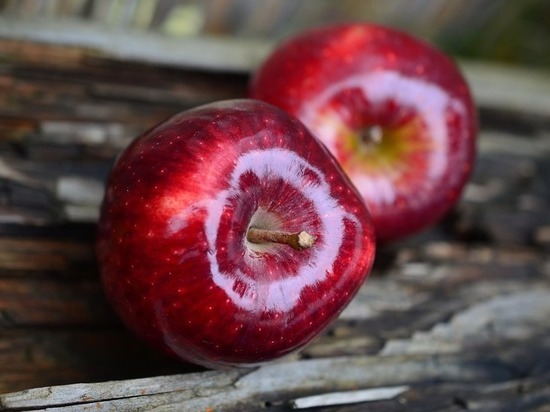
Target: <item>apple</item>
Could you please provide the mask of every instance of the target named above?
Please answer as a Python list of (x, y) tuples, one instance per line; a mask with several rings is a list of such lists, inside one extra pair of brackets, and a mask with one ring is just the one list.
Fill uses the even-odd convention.
[(396, 240), (416, 232), (441, 219), (457, 202), (472, 170), (474, 161), (477, 126), (476, 112), (468, 86), (455, 64), (445, 55), (428, 44), (407, 34), (386, 27), (363, 23), (351, 23), (313, 29), (289, 39), (274, 50), (252, 76), (249, 96), (271, 103), (298, 117), (329, 149), (339, 162), (364, 199), (373, 218), (378, 240), (383, 243)]
[(362, 199), (329, 152), (299, 121), (280, 109), (263, 102), (243, 99), (213, 103), (178, 114), (134, 140), (118, 159), (109, 177), (100, 216), (97, 252), (102, 280), (106, 294), (125, 324), (150, 344), (183, 360), (209, 367), (251, 365), (275, 359), (303, 347), (332, 321), (350, 301), (370, 271), (375, 253), (374, 227)]

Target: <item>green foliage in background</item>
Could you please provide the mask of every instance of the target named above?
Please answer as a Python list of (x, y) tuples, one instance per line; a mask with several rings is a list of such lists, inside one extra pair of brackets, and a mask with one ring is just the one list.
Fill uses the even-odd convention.
[(550, 69), (550, 1), (544, 0), (507, 0), (501, 2), (506, 4), (500, 6), (490, 18), (480, 21), (470, 26), (464, 26), (460, 29), (444, 30), (434, 39), (443, 49), (452, 54), (457, 56), (475, 59), (492, 60), (516, 64), (527, 65), (541, 68)]

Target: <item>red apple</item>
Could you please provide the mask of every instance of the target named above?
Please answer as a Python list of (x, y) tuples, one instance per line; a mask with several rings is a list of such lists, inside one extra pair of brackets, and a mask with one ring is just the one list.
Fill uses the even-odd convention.
[(325, 147), (316, 140), (298, 120), (269, 104), (251, 100), (234, 100), (207, 105), (178, 114), (139, 137), (122, 153), (110, 175), (101, 212), (97, 252), (106, 294), (125, 323), (140, 336), (151, 344), (182, 359), (209, 367), (259, 363), (280, 357), (302, 347), (329, 324), (351, 300), (371, 268), (375, 249), (374, 228), (361, 198)]
[(288, 40), (279, 46), (257, 70), (251, 81), (250, 96), (277, 105), (300, 119), (333, 153), (364, 199), (373, 218), (379, 241), (390, 241), (403, 237), (434, 223), (446, 214), (457, 201), (471, 172), (474, 159), (477, 128), (476, 115), (468, 86), (453, 62), (442, 53), (426, 43), (401, 32), (375, 25), (357, 23), (340, 25), (311, 30)]

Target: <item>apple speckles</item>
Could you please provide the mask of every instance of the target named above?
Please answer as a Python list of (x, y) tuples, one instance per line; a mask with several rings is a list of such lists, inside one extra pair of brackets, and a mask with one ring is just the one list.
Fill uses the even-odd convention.
[[(304, 32), (282, 43), (257, 70), (251, 81), (250, 96), (275, 104), (301, 119), (339, 160), (356, 186), (360, 186), (356, 180), (357, 175), (368, 180), (372, 174), (376, 182), (369, 184), (383, 190), (372, 197), (372, 190), (362, 192), (377, 226), (381, 241), (389, 241), (412, 233), (438, 220), (451, 206), (444, 193), (449, 185), (460, 193), (471, 171), (463, 171), (461, 164), (473, 162), (477, 124), (475, 110), (468, 85), (451, 59), (421, 40), (387, 27), (364, 23), (352, 23), (329, 26)], [(394, 135), (394, 141), (414, 141), (414, 147), (401, 147), (395, 151), (377, 150), (384, 156), (355, 156), (363, 148), (352, 143), (361, 133), (360, 129), (375, 123)], [(407, 115), (399, 112), (413, 110), (418, 120), (407, 120)], [(402, 198), (407, 198), (406, 208), (392, 207)], [(392, 176), (387, 184), (380, 181), (380, 176)], [(399, 223), (389, 224), (397, 216), (403, 216)], [(287, 60), (292, 60), (294, 68), (288, 71)], [(354, 56), (353, 61), (347, 64), (347, 56)]]
[[(343, 220), (345, 211), (335, 200), (328, 185), (337, 178), (333, 172), (325, 175), (291, 151), (280, 149), (265, 150), (248, 152), (239, 159), (231, 175), (232, 188), (221, 193), (221, 197), (208, 208), (208, 217), (204, 228), (212, 249), (219, 240), (219, 228), (223, 218), (220, 206), (236, 196), (242, 176), (251, 173), (257, 176), (259, 181), (268, 181), (279, 175), (283, 179), (284, 183), (299, 188), (301, 192), (315, 207), (317, 216), (329, 214), (333, 217), (322, 226), (320, 234), (322, 238), (330, 238), (332, 242), (332, 249), (322, 242), (313, 248), (311, 259), (318, 260), (320, 266), (332, 267), (335, 263), (336, 252), (341, 241)], [(296, 290), (297, 278), (300, 278), (300, 283), (307, 279), (311, 282), (319, 281), (319, 271), (310, 265), (298, 267), (298, 272), (278, 277), (278, 281), (270, 279), (271, 286), (267, 291), (267, 295), (259, 294), (264, 300), (262, 305), (273, 310), (286, 310), (294, 305), (300, 294), (299, 290), (292, 295), (282, 294), (284, 290)], [(257, 302), (248, 295), (234, 289), (234, 277), (247, 272), (234, 272), (229, 264), (226, 269), (225, 261), (219, 259), (227, 253), (225, 247), (218, 246), (219, 253), (210, 256), (210, 263), (214, 282), (231, 296), (235, 304), (247, 310), (252, 310), (257, 306)], [(317, 186), (311, 185), (305, 188), (300, 186), (304, 168), (318, 175), (318, 182), (328, 181)], [(256, 266), (258, 261), (254, 258), (250, 265)], [(266, 160), (270, 166), (266, 167)]]
[(397, 61), (397, 56), (395, 52), (393, 51), (387, 51), (384, 55), (385, 59), (389, 66), (394, 66)]
[(415, 66), (415, 72), (418, 76), (422, 76), (426, 72), (426, 68), (425, 65), (421, 64), (419, 64)]
[[(402, 76), (396, 72), (385, 71), (362, 75), (352, 76), (339, 83), (334, 84), (303, 108), (300, 116), (306, 125), (312, 129), (318, 136), (323, 136), (327, 145), (341, 160), (343, 165), (375, 215), (396, 201), (401, 195), (414, 196), (422, 189), (422, 182), (426, 174), (432, 181), (442, 181), (448, 170), (447, 153), (449, 131), (454, 126), (449, 120), (455, 122), (463, 118), (464, 109), (459, 101), (453, 98), (440, 88), (430, 83)], [(414, 175), (420, 184), (409, 184), (412, 174), (405, 168), (400, 168), (390, 162), (388, 167), (377, 166), (378, 173), (372, 162), (364, 162), (366, 170), (355, 170), (355, 159), (344, 160), (349, 149), (345, 148), (339, 149), (343, 129), (326, 127), (323, 118), (333, 123), (330, 117), (326, 117), (322, 108), (326, 107), (336, 94), (347, 90), (360, 90), (372, 107), (381, 106), (387, 104), (396, 106), (397, 100), (402, 105), (413, 107), (424, 122), (421, 127), (427, 128), (424, 134), (431, 142), (431, 147), (419, 142), (416, 146), (404, 147), (401, 157), (408, 156), (412, 159), (417, 157)], [(397, 184), (402, 180), (409, 180), (406, 185)], [(424, 201), (429, 201), (429, 197), (423, 197)], [(404, 127), (398, 123), (394, 127)], [(449, 107), (455, 108), (449, 111)]]
[(318, 173), (317, 173), (313, 170), (311, 168), (301, 167), (300, 169), (300, 173), (302, 178), (301, 183), (304, 186), (317, 185), (317, 186), (321, 184), (322, 183), (321, 178)]
[[(351, 245), (362, 253), (373, 253), (368, 237), (360, 246), (343, 238), (347, 235), (356, 238), (356, 231), (370, 232), (371, 222), (354, 190), (345, 190), (347, 181), (335, 162), (301, 124), (273, 106), (250, 101), (214, 104), (179, 115), (162, 126), (162, 145), (154, 145), (158, 130), (133, 145), (114, 169), (108, 193), (116, 186), (117, 192), (107, 197), (104, 205), (98, 251), (106, 292), (128, 326), (153, 345), (177, 356), (207, 366), (250, 364), (277, 358), (306, 344), (330, 321), (349, 300), (340, 290), (346, 281), (355, 290), (371, 267), (363, 258), (354, 263), (344, 251)], [(269, 227), (308, 232), (318, 238), (309, 250), (297, 251), (285, 245), (267, 246), (259, 253), (251, 253), (245, 235), (251, 222)], [(358, 225), (350, 235), (347, 222), (349, 213), (357, 213)]]
[(345, 191), (348, 190), (346, 189), (348, 188), (343, 185), (335, 185), (333, 188), (333, 192), (339, 195)]

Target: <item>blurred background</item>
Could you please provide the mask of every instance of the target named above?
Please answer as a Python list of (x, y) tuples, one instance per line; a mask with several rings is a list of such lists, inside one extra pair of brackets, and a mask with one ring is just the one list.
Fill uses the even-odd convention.
[(274, 41), (309, 27), (332, 22), (356, 20), (377, 22), (403, 29), (431, 41), (448, 53), (462, 58), (487, 60), (546, 69), (550, 68), (550, 26), (547, 21), (550, 14), (550, 1), (544, 0), (406, 0), (261, 0), (7, 0), (0, 0), (0, 15), (7, 20), (28, 19), (57, 22), (75, 21), (84, 26), (92, 25), (115, 31), (149, 31), (172, 37), (197, 36), (212, 36)]

